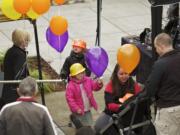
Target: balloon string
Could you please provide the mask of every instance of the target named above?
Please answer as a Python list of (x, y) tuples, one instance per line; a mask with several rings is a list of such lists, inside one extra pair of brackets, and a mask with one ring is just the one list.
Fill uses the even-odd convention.
[(22, 15), (23, 21), (23, 29), (25, 29), (25, 14)]
[[(62, 43), (61, 40), (62, 40), (60, 35), (59, 37), (59, 48), (60, 48)], [(61, 52), (59, 53), (61, 54)], [(62, 55), (60, 55), (60, 56), (61, 56)], [(61, 60), (61, 59), (60, 58), (60, 60)]]
[(60, 9), (58, 5), (58, 7), (59, 17), (61, 14)]
[(58, 5), (54, 8), (57, 8), (56, 12), (58, 17), (59, 16), (61, 15), (61, 14), (59, 6), (61, 5)]
[[(51, 19), (50, 18), (50, 12), (48, 12), (48, 20), (49, 24)], [(51, 6), (50, 8), (52, 8)]]
[[(58, 4), (57, 6), (57, 15), (60, 16), (61, 14), (60, 9)], [(59, 43), (58, 46), (60, 49), (61, 41), (61, 36), (58, 36), (59, 40), (58, 39)], [(61, 57), (61, 53), (60, 51), (59, 56), (60, 62), (62, 58)], [(59, 69), (59, 71), (60, 71), (60, 70)]]

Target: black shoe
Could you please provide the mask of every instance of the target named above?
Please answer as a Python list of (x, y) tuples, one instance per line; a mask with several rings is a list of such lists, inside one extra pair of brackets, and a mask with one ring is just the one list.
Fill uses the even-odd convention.
[(75, 115), (71, 114), (70, 117), (70, 119), (76, 128), (77, 129), (81, 128), (82, 126), (83, 128), (83, 124), (81, 122)]

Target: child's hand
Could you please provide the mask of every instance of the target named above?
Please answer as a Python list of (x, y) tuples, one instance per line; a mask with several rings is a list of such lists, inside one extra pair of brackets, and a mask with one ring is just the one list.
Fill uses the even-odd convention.
[(77, 112), (77, 114), (82, 114), (82, 110), (80, 109), (78, 109)]
[(100, 77), (98, 80), (97, 78), (97, 82), (99, 85), (103, 85), (103, 81)]
[(100, 110), (96, 110), (96, 111), (99, 116), (102, 112)]

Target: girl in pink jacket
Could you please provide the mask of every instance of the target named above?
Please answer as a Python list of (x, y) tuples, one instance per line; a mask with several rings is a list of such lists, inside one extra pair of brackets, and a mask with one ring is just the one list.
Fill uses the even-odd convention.
[(91, 107), (92, 107), (96, 110), (98, 109), (97, 106), (97, 104), (94, 98), (93, 94), (93, 90), (96, 91), (101, 89), (103, 85), (102, 80), (99, 80), (95, 81), (85, 75), (85, 68), (79, 63), (74, 63), (70, 68), (70, 77), (71, 77), (66, 89), (66, 99), (70, 109), (73, 115), (75, 115), (77, 119), (79, 119), (82, 124), (86, 126), (92, 126), (93, 123), (91, 111)]

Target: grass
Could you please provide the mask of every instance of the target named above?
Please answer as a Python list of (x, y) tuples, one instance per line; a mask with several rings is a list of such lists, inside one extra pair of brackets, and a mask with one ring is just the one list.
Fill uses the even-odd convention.
[[(44, 91), (48, 93), (53, 91), (53, 86), (52, 85), (48, 83), (44, 83), (43, 85)], [(29, 70), (30, 72), (30, 76), (36, 79), (39, 79), (39, 73), (37, 69), (31, 69)], [(46, 75), (45, 74), (42, 70), (42, 75), (43, 79), (50, 78)]]
[(3, 69), (3, 64), (5, 53), (4, 52), (0, 52), (0, 71), (4, 70)]
[(0, 52), (0, 63), (3, 63), (4, 57), (4, 53), (2, 52)]

